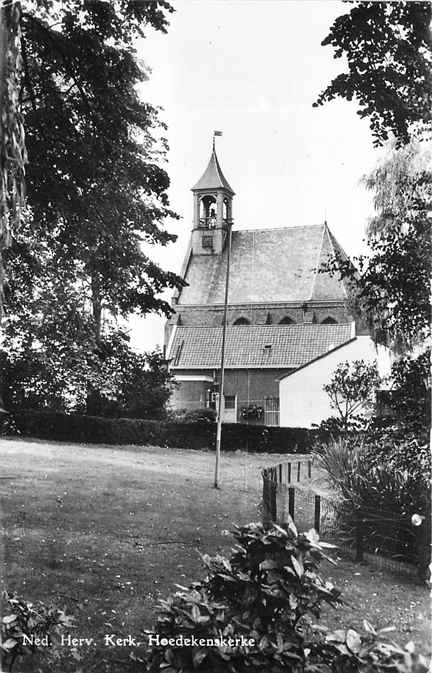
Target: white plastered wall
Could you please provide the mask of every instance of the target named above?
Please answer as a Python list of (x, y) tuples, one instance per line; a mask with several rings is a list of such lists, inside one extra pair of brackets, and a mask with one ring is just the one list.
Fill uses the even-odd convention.
[(280, 380), (279, 385), (280, 407), (280, 425), (287, 427), (310, 427), (314, 424), (318, 424), (323, 420), (337, 414), (331, 409), (329, 397), (322, 387), (329, 382), (338, 364), (342, 362), (362, 359), (368, 362), (377, 361), (379, 373), (381, 377), (388, 374), (390, 361), (387, 351), (380, 349), (378, 352), (370, 336), (357, 336), (350, 342)]

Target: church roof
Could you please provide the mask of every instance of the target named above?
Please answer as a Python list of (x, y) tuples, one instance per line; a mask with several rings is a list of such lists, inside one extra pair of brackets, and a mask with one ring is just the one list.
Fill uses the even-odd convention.
[[(348, 294), (344, 283), (337, 276), (318, 272), (319, 268), (338, 252), (346, 257), (326, 225), (327, 224), (295, 227), (233, 231), (230, 271), (229, 303), (234, 304), (318, 301), (346, 301)], [(188, 285), (181, 290), (178, 300), (178, 305), (208, 305), (223, 304), (224, 297), (227, 257), (227, 245), (221, 255), (191, 255), (185, 278)]]
[[(291, 369), (299, 367), (351, 340), (352, 336), (352, 324), (321, 325), (297, 324), (295, 325), (240, 325), (227, 327), (225, 367), (230, 368), (266, 368)], [(220, 369), (222, 335), (222, 327), (177, 327), (168, 356), (173, 370), (184, 369)]]
[(223, 188), (228, 191), (233, 195), (234, 192), (223, 174), (214, 147), (209, 162), (204, 174), (192, 189), (193, 190), (202, 190)]

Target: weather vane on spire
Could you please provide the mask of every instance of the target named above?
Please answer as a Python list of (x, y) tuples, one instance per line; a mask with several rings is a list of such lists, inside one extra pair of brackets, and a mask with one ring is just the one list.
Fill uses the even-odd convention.
[(218, 136), (223, 136), (222, 131), (213, 130), (213, 151), (215, 148), (215, 137)]

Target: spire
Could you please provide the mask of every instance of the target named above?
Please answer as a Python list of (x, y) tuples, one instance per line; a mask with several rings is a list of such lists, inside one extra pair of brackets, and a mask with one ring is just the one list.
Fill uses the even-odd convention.
[(192, 191), (201, 190), (205, 190), (224, 189), (234, 196), (234, 192), (222, 172), (217, 156), (214, 143), (210, 160), (204, 173), (200, 179), (192, 189)]
[(215, 146), (215, 137), (222, 135), (222, 131), (214, 131), (212, 152), (206, 170), (200, 179), (192, 189), (194, 204), (194, 211), (192, 237), (192, 254), (207, 255), (221, 254), (223, 252), (227, 235), (232, 224), (232, 204), (234, 193), (222, 172), (217, 156)]

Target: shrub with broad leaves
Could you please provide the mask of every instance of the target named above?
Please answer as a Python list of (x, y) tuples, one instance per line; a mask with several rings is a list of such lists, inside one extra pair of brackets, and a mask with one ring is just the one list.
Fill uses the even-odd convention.
[(2, 671), (13, 671), (15, 663), (24, 657), (35, 654), (41, 644), (45, 652), (49, 651), (45, 647), (52, 645), (52, 639), (60, 635), (63, 629), (73, 625), (73, 619), (63, 611), (53, 607), (47, 607), (41, 602), (33, 603), (26, 601), (15, 594), (6, 592), (3, 595), (3, 611), (7, 613), (2, 618), (1, 628), (0, 657)]
[(342, 602), (340, 591), (318, 574), (319, 563), (327, 556), (327, 548), (334, 546), (321, 541), (314, 530), (299, 534), (292, 521), (287, 526), (266, 528), (256, 523), (234, 530), (235, 546), (229, 559), (221, 556), (203, 558), (208, 574), (205, 580), (193, 583), (189, 588), (182, 587), (167, 600), (163, 601), (154, 631), (148, 633), (153, 640), (143, 664), (147, 672), (184, 673), (195, 670), (204, 673), (288, 673), (397, 673), (427, 673), (426, 661), (410, 647), (404, 650), (385, 640), (385, 633), (376, 631), (365, 621), (366, 634), (360, 634), (351, 629), (332, 632), (316, 623), (324, 604), (335, 607)]
[(311, 673), (424, 673), (429, 670), (428, 663), (425, 657), (415, 651), (414, 643), (410, 642), (404, 647), (400, 647), (395, 643), (388, 640), (388, 633), (395, 629), (387, 627), (377, 631), (367, 620), (362, 620), (365, 633), (361, 634), (352, 629), (341, 629), (327, 633), (324, 644), (311, 649), (312, 659), (315, 653), (322, 662), (317, 666), (313, 665), (305, 670)]

